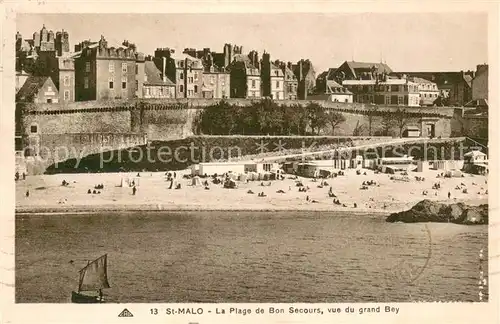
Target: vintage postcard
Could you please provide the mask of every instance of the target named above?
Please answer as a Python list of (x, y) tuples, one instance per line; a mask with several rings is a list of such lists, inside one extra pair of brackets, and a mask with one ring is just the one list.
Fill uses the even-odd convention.
[(494, 164), (498, 157), (498, 64), (498, 5), (440, 2), (424, 8), (416, 3), (397, 4), (379, 3), (219, 3), (106, 2), (69, 5), (40, 2), (4, 4), (2, 27), (2, 155), (2, 267), (1, 323), (57, 322), (142, 323), (302, 323), (367, 322), (494, 323), (498, 318), (498, 178)]

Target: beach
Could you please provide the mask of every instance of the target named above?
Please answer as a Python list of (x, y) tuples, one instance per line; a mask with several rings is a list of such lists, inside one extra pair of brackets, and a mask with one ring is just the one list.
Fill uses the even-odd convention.
[[(30, 176), (16, 182), (16, 213), (62, 213), (116, 211), (212, 210), (313, 211), (333, 211), (383, 213), (390, 213), (408, 209), (423, 199), (444, 202), (462, 202), (473, 205), (488, 204), (487, 183), (487, 176), (464, 174), (464, 177), (450, 178), (436, 177), (443, 171), (407, 172), (409, 181), (391, 180), (391, 177), (401, 178), (404, 176), (376, 173), (372, 170), (361, 169), (362, 174), (357, 174), (355, 169), (348, 169), (343, 176), (325, 179), (298, 178), (304, 186), (309, 188), (307, 192), (300, 192), (293, 177), (287, 174), (284, 180), (237, 182), (237, 189), (226, 189), (220, 184), (216, 185), (212, 183), (210, 178), (201, 179), (201, 185), (192, 186), (192, 179), (182, 178), (186, 174), (190, 174), (190, 170), (176, 171), (176, 182), (181, 184), (181, 189), (169, 189), (170, 184), (165, 172), (151, 172), (131, 173), (95, 173), (65, 174)], [(133, 195), (132, 188), (126, 183), (126, 179), (138, 179), (137, 192)], [(87, 194), (98, 184), (104, 185), (99, 194)], [(364, 181), (374, 181), (376, 185), (369, 185), (363, 191), (361, 188)], [(333, 204), (333, 198), (329, 196), (330, 187), (340, 204)], [(209, 180), (209, 191), (202, 184), (205, 180)], [(440, 189), (433, 189), (433, 185), (439, 181)], [(417, 181), (415, 177), (423, 177), (424, 181)], [(64, 180), (70, 184), (62, 186)], [(262, 191), (266, 196), (260, 197)], [(25, 195), (29, 190), (29, 198)], [(448, 192), (452, 196), (448, 200)], [(322, 185), (322, 180), (328, 183)], [(462, 192), (466, 187), (467, 193)]]

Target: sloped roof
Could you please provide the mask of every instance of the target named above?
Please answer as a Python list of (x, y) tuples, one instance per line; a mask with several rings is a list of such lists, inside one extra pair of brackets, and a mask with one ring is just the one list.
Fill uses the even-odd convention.
[(469, 86), (471, 87), (472, 85), (472, 78), (473, 80), (472, 76), (468, 75), (464, 75), (464, 77), (463, 75), (464, 79)]
[(470, 101), (466, 104), (463, 106), (468, 107), (488, 107), (488, 100), (486, 99), (475, 99)]
[(383, 63), (375, 63), (363, 62), (347, 61), (345, 62), (351, 70), (353, 74), (353, 75), (357, 77), (357, 73), (363, 72), (366, 71), (371, 71), (373, 67), (374, 69), (375, 67), (375, 72), (382, 73), (390, 73), (393, 71), (392, 70), (387, 64)]
[(410, 80), (416, 83), (426, 83), (431, 84), (435, 82), (432, 82), (426, 79), (418, 77), (409, 77), (409, 81)]
[[(401, 77), (402, 75), (406, 75), (409, 77), (417, 77), (421, 78), (426, 79), (437, 84), (437, 85), (441, 87), (447, 85), (445, 86), (450, 86), (458, 83), (463, 80), (466, 81), (464, 77), (465, 74), (462, 72), (392, 72), (391, 75), (395, 75)], [(470, 82), (466, 82), (469, 86), (470, 86)]]
[(464, 157), (465, 157), (474, 156), (472, 157), (481, 156), (486, 156), (486, 154), (480, 151), (475, 150), (470, 152), (469, 152), (465, 154), (464, 153)]
[(334, 80), (334, 75), (337, 70), (337, 68), (329, 68), (328, 72), (327, 70), (327, 74), (326, 78), (329, 80)]
[(43, 86), (50, 77), (44, 76), (29, 76), (23, 85), (19, 90), (16, 95), (16, 101), (31, 101), (38, 92)]
[(167, 78), (166, 77), (166, 81), (163, 81), (160, 70), (157, 68), (153, 61), (146, 61), (144, 67), (147, 80), (144, 84), (149, 85), (171, 86), (175, 86), (175, 85), (172, 81)]

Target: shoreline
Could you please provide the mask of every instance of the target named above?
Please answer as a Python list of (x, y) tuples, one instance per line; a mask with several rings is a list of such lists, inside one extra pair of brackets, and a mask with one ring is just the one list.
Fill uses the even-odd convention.
[(393, 212), (385, 210), (369, 209), (338, 208), (334, 209), (302, 208), (292, 208), (288, 207), (280, 208), (230, 208), (226, 207), (216, 208), (197, 208), (188, 205), (184, 206), (178, 206), (174, 208), (167, 208), (155, 206), (152, 203), (147, 205), (136, 205), (128, 207), (110, 206), (104, 206), (82, 207), (78, 206), (36, 207), (32, 207), (16, 208), (15, 215), (46, 215), (93, 214), (97, 214), (106, 212), (113, 213), (132, 213), (143, 212), (148, 213), (171, 212), (300, 212), (317, 213), (321, 212), (332, 213), (361, 214), (373, 214), (373, 216), (387, 216)]
[[(170, 188), (164, 172), (160, 172), (126, 173), (66, 174), (31, 176), (16, 182), (16, 199), (15, 214), (84, 214), (143, 212), (200, 212), (205, 211), (218, 212), (312, 212), (387, 215), (407, 210), (422, 200), (426, 199), (443, 203), (456, 203), (461, 202), (471, 205), (488, 204), (487, 180), (485, 176), (468, 176), (461, 178), (436, 178), (438, 171), (418, 172), (410, 172), (407, 182), (391, 179), (392, 175), (376, 173), (366, 169), (366, 175), (358, 175), (354, 169), (346, 170), (344, 176), (326, 179), (328, 185), (322, 185), (321, 180), (299, 177), (300, 182), (308, 188), (308, 192), (300, 192), (295, 180), (287, 177), (283, 180), (239, 182), (236, 189), (227, 189), (218, 184), (210, 184), (207, 191), (202, 184), (193, 185), (192, 180), (183, 178), (190, 170), (177, 171), (177, 182), (183, 186), (178, 190)], [(136, 179), (138, 192), (134, 195), (131, 187), (122, 184), (128, 179)], [(87, 192), (98, 184), (104, 185), (99, 194)], [(362, 190), (363, 181), (376, 181), (376, 185), (369, 186)], [(435, 190), (431, 187), (437, 182), (441, 183), (440, 190)], [(426, 176), (426, 181), (419, 181), (414, 178)], [(462, 191), (462, 184), (469, 189), (468, 193)], [(340, 205), (332, 203), (334, 198), (340, 201)], [(61, 186), (62, 181), (68, 182), (68, 186)], [(261, 192), (265, 193), (265, 197), (258, 197)], [(335, 194), (333, 198), (329, 196), (329, 191)], [(453, 197), (448, 199), (449, 191)], [(429, 193), (423, 196), (424, 191)]]

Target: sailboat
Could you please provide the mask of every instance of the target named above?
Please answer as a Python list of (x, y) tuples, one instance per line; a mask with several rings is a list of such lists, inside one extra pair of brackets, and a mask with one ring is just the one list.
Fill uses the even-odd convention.
[[(72, 291), (71, 300), (74, 303), (104, 303), (102, 289), (106, 289), (110, 288), (107, 276), (107, 254), (104, 255), (91, 262), (88, 261), (87, 265), (79, 271), (79, 283), (78, 292)], [(81, 293), (84, 292), (98, 292), (97, 296)]]

